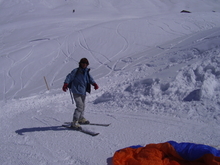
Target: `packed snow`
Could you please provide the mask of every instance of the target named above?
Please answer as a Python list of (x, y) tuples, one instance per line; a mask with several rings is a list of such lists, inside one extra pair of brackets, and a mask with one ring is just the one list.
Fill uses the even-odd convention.
[[(13, 165), (17, 164), (28, 165), (38, 164), (43, 165), (112, 165), (111, 159), (115, 151), (133, 145), (145, 145), (151, 143), (159, 143), (168, 141), (189, 142), (210, 145), (220, 150), (220, 8), (220, 0), (179, 0), (173, 1), (151, 0), (145, 1), (121, 0), (86, 0), (82, 1), (72, 0), (0, 0), (0, 94), (0, 125), (0, 134), (1, 138), (0, 149), (0, 165)], [(107, 127), (87, 125), (82, 127), (88, 130), (101, 133), (94, 137), (61, 127), (64, 122), (71, 121), (75, 106), (72, 102), (69, 93), (62, 92), (62, 85), (67, 74), (77, 67), (79, 60), (84, 57), (89, 58), (91, 73), (100, 88), (87, 95), (85, 117), (93, 123), (112, 123)]]

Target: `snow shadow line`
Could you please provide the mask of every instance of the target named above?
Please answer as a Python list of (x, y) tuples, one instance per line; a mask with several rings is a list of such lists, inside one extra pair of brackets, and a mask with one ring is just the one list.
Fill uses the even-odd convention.
[(27, 132), (31, 132), (44, 131), (52, 131), (50, 130), (55, 131), (62, 131), (67, 129), (61, 126), (51, 126), (49, 127), (40, 127), (26, 128), (20, 129), (15, 131), (17, 134), (22, 135)]

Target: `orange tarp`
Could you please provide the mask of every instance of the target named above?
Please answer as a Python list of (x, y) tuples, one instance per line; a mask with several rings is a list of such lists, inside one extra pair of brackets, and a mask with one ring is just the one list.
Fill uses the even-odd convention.
[(170, 143), (166, 142), (166, 143), (153, 144), (149, 144), (144, 147), (136, 148), (136, 149), (128, 147), (129, 148), (122, 149), (116, 152), (115, 153), (113, 157), (113, 165), (220, 165), (220, 158), (216, 157), (211, 154), (207, 154), (202, 157), (198, 159), (193, 161), (189, 161), (185, 160), (181, 157), (179, 155), (174, 148)]

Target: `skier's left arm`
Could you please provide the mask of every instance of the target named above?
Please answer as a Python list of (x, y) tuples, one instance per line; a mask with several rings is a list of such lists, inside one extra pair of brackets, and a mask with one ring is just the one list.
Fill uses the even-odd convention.
[(89, 74), (89, 83), (94, 86), (94, 88), (96, 91), (99, 87), (96, 82), (95, 82), (93, 78), (90, 74), (91, 73), (87, 73)]

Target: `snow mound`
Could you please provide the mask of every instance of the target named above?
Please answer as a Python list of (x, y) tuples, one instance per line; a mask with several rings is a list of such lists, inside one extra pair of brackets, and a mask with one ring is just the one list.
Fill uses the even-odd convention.
[[(200, 54), (196, 54), (199, 52), (192, 50), (190, 58), (195, 58), (195, 62), (189, 65), (185, 66), (178, 70), (177, 74), (173, 81), (165, 82), (159, 78), (145, 78), (137, 80), (131, 83), (127, 82), (127, 86), (124, 85), (124, 81), (122, 84), (118, 84), (119, 87), (123, 87), (119, 90), (114, 88), (104, 92), (101, 96), (94, 100), (94, 104), (104, 104), (110, 106), (119, 107), (127, 110), (134, 111), (144, 111), (156, 114), (163, 114), (175, 116), (180, 117), (184, 116), (188, 118), (197, 118), (202, 121), (207, 121), (211, 119), (215, 119), (215, 121), (220, 122), (219, 118), (220, 116), (217, 110), (220, 104), (219, 100), (220, 98), (220, 50), (217, 46), (217, 48), (210, 50), (204, 52)], [(210, 117), (201, 115), (203, 110), (209, 111)], [(175, 63), (180, 63), (180, 61), (175, 61)]]

